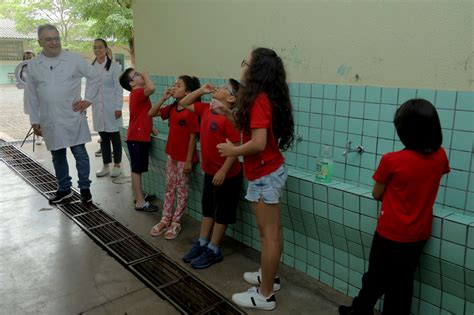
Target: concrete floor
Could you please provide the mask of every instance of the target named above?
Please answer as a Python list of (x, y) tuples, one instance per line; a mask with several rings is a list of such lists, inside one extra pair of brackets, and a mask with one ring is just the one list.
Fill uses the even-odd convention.
[[(176, 310), (143, 284), (91, 240), (79, 227), (46, 201), (47, 200), (1, 162), (0, 164), (0, 314), (177, 314)], [(124, 154), (124, 175), (113, 182), (110, 177), (97, 179), (93, 175), (91, 189), (95, 203), (131, 230), (164, 252), (172, 259), (182, 265), (181, 257), (190, 247), (193, 240), (199, 233), (199, 222), (189, 217), (184, 218), (182, 232), (176, 240), (170, 241), (149, 237), (149, 230), (160, 218), (160, 213), (143, 213), (134, 211), (127, 158)], [(337, 314), (337, 306), (341, 303), (348, 303), (350, 299), (304, 274), (281, 264), (282, 289), (277, 293), (277, 307), (273, 314)], [(207, 284), (229, 299), (233, 293), (246, 290), (249, 286), (242, 278), (242, 272), (258, 269), (259, 253), (228, 238), (223, 245), (224, 261), (204, 270), (194, 270), (186, 265), (187, 269)], [(51, 156), (44, 146), (36, 146), (34, 154), (31, 143), (26, 143), (23, 150), (52, 171)], [(98, 149), (97, 136), (87, 146), (91, 159), (91, 170), (93, 174), (102, 165), (101, 159), (92, 155)], [(74, 185), (77, 181), (73, 157), (68, 153)], [(261, 311), (244, 310), (252, 315)]]

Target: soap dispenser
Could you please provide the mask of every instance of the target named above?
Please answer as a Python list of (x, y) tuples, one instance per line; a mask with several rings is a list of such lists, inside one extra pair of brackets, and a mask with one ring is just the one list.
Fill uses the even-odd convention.
[(322, 144), (321, 148), (320, 157), (316, 161), (316, 169), (315, 180), (318, 182), (328, 183), (331, 182), (333, 173), (333, 166), (334, 162), (331, 158), (332, 156), (330, 147)]

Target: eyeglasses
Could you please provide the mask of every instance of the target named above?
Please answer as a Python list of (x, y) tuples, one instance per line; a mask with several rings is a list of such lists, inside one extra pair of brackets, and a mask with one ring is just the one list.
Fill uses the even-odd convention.
[(241, 64), (241, 68), (243, 68), (245, 66), (250, 66), (250, 65), (245, 59), (243, 60), (242, 60)]
[(136, 72), (130, 77), (130, 81), (132, 81), (136, 78), (135, 77), (142, 75), (138, 72)]
[(60, 37), (47, 37), (42, 39), (40, 39), (48, 43), (55, 41), (53, 42), (59, 42), (61, 41)]

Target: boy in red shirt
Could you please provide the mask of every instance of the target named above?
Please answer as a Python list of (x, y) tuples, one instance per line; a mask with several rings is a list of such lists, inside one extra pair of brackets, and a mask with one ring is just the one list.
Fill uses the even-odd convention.
[[(179, 102), (180, 105), (197, 114), (201, 119), (200, 127), (202, 168), (205, 174), (204, 179), (202, 198), (202, 208), (203, 216), (199, 239), (182, 259), (196, 269), (204, 269), (223, 260), (220, 247), (228, 225), (236, 223), (236, 212), (239, 201), (240, 192), (242, 187), (243, 177), (240, 163), (236, 157), (222, 157), (216, 149), (217, 144), (228, 140), (234, 143), (240, 143), (240, 132), (234, 128), (230, 121), (218, 113), (215, 105), (233, 108), (239, 86), (237, 81), (230, 79), (229, 83), (216, 88), (209, 84), (205, 85), (188, 95)], [(202, 103), (198, 101), (202, 95), (212, 93), (211, 103)]]
[(136, 201), (134, 210), (150, 212), (157, 211), (158, 207), (148, 202), (143, 193), (141, 185), (141, 174), (148, 171), (149, 152), (151, 140), (150, 135), (152, 131), (152, 121), (147, 112), (151, 109), (151, 103), (149, 97), (155, 92), (155, 87), (153, 83), (146, 72), (141, 74), (132, 68), (128, 68), (122, 74), (119, 80), (122, 87), (130, 92), (130, 121), (126, 140), (129, 152), (131, 165), (131, 174), (132, 186)]
[(409, 315), (411, 310), (414, 274), (425, 243), (431, 234), (433, 206), (442, 176), (450, 171), (446, 154), (442, 146), (442, 133), (439, 118), (435, 108), (430, 102), (422, 99), (413, 99), (404, 103), (396, 112), (394, 122), (400, 140), (405, 146), (405, 150), (384, 154), (373, 177), (375, 184), (373, 190), (374, 199), (382, 201), (382, 206), (370, 253), (368, 272), (362, 277), (362, 288), (350, 307), (346, 306), (339, 306), (339, 314), (344, 315), (348, 314), (359, 315), (373, 314), (373, 309), (378, 299), (384, 294), (383, 315)]

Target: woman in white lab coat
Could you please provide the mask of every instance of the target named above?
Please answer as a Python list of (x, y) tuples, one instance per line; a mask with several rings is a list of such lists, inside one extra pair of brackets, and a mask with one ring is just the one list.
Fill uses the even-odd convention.
[[(121, 68), (107, 53), (108, 47), (107, 42), (103, 39), (99, 38), (94, 40), (93, 50), (96, 57), (92, 64), (101, 75), (101, 81), (99, 93), (92, 106), (93, 112), (93, 124), (94, 130), (99, 132), (101, 139), (100, 145), (102, 153), (103, 168), (95, 173), (97, 177), (102, 177), (110, 174), (111, 177), (118, 177), (121, 173), (121, 167), (122, 150), (119, 129), (121, 122), (123, 99), (123, 90), (119, 82), (119, 78), (121, 74)], [(112, 161), (111, 143), (113, 148), (113, 155), (114, 165), (111, 171), (109, 165)]]

